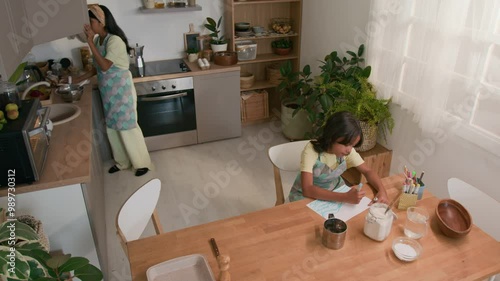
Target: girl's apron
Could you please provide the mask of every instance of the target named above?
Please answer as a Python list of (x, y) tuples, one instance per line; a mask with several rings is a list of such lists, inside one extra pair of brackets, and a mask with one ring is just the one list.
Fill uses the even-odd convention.
[[(328, 165), (320, 161), (320, 154), (318, 154), (318, 158), (315, 163), (313, 167), (313, 184), (318, 187), (332, 191), (344, 185), (345, 184), (341, 176), (345, 172), (347, 168), (346, 162), (343, 157), (340, 159), (339, 164), (335, 169), (331, 169)], [(289, 202), (300, 200), (305, 198), (302, 193), (301, 172), (299, 172), (296, 178), (289, 195)]]
[[(119, 131), (132, 129), (138, 126), (136, 120), (137, 120), (135, 95), (136, 95), (135, 89), (132, 83), (132, 75), (128, 69), (121, 69), (113, 64), (107, 71), (103, 71), (94, 60), (94, 64), (97, 71), (98, 83), (104, 109), (104, 113), (107, 127)], [(108, 34), (105, 38), (102, 45), (98, 47), (99, 52), (104, 58), (106, 55), (106, 47), (111, 34)], [(97, 41), (100, 38), (96, 38), (95, 44), (97, 47)]]

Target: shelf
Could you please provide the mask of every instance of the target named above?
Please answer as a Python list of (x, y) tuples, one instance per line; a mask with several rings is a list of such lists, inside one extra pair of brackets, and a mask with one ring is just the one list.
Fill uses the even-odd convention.
[(265, 62), (279, 61), (286, 60), (294, 59), (298, 59), (298, 56), (293, 54), (289, 55), (282, 55), (284, 56), (273, 54), (258, 54), (254, 60), (242, 61), (238, 61), (237, 65), (249, 64)]
[(180, 12), (197, 11), (201, 11), (202, 9), (203, 8), (199, 5), (197, 5), (193, 7), (188, 6), (175, 8), (174, 7), (170, 8), (171, 7), (159, 8), (155, 8), (149, 9), (142, 7), (139, 8), (139, 10), (143, 13), (165, 13)]
[(234, 5), (246, 5), (263, 4), (267, 4), (282, 3), (295, 2), (299, 2), (302, 0), (256, 0), (252, 1), (234, 1)]
[(254, 40), (268, 39), (287, 38), (292, 37), (296, 37), (299, 35), (296, 33), (292, 34), (278, 34), (267, 36), (257, 36), (243, 37), (239, 37), (235, 36), (235, 41)]
[(243, 89), (240, 89), (241, 92), (255, 90), (271, 88), (274, 88), (278, 86), (277, 84), (271, 83), (270, 82), (266, 80), (261, 80), (263, 81), (255, 81), (252, 87), (247, 88)]

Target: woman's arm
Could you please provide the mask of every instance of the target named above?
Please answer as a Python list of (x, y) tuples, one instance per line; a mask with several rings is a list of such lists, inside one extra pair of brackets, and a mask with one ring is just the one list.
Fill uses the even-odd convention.
[[(356, 167), (357, 170), (365, 176), (370, 185), (374, 187), (377, 191), (376, 197), (379, 198), (377, 202), (389, 204), (389, 202), (386, 191), (383, 184), (382, 183), (380, 177), (372, 170), (371, 170), (369, 166), (364, 163)], [(372, 202), (370, 204), (374, 202), (372, 200)]]
[(356, 188), (351, 188), (349, 192), (344, 193), (334, 192), (321, 188), (317, 186), (313, 185), (313, 177), (312, 173), (306, 172), (301, 172), (301, 176), (302, 190), (304, 196), (310, 198), (323, 200), (330, 201), (345, 202), (347, 203), (358, 204), (365, 194), (364, 190), (358, 192)]
[(87, 36), (87, 40), (95, 61), (103, 71), (106, 71), (112, 66), (113, 62), (107, 59), (101, 55), (94, 43), (94, 38), (95, 34), (92, 30), (90, 26), (91, 25), (85, 24), (84, 27), (84, 31)]

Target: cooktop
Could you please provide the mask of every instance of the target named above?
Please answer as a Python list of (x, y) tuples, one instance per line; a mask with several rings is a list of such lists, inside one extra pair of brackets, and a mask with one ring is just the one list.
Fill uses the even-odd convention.
[[(173, 59), (169, 60), (163, 60), (157, 61), (145, 62), (145, 77), (149, 76), (153, 76), (167, 74), (172, 74), (176, 73), (189, 72), (190, 70), (184, 62), (183, 59)], [(135, 64), (131, 64), (129, 68), (134, 78), (139, 77), (138, 69), (136, 68)]]

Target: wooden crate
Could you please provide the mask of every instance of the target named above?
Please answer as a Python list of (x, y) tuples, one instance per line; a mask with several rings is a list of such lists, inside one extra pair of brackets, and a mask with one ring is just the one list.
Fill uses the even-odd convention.
[(243, 123), (246, 122), (260, 120), (265, 119), (269, 117), (268, 102), (268, 93), (264, 89), (260, 91), (252, 91), (242, 92), (241, 97), (241, 101), (240, 105), (241, 109), (241, 119)]
[[(359, 152), (360, 156), (364, 159), (365, 163), (381, 178), (389, 176), (389, 174), (392, 158), (392, 150), (389, 150), (381, 145), (377, 143), (373, 149), (363, 152)], [(344, 172), (342, 176), (344, 180), (353, 185), (359, 184), (360, 182), (365, 183), (367, 182), (366, 178), (355, 168), (350, 168)]]

